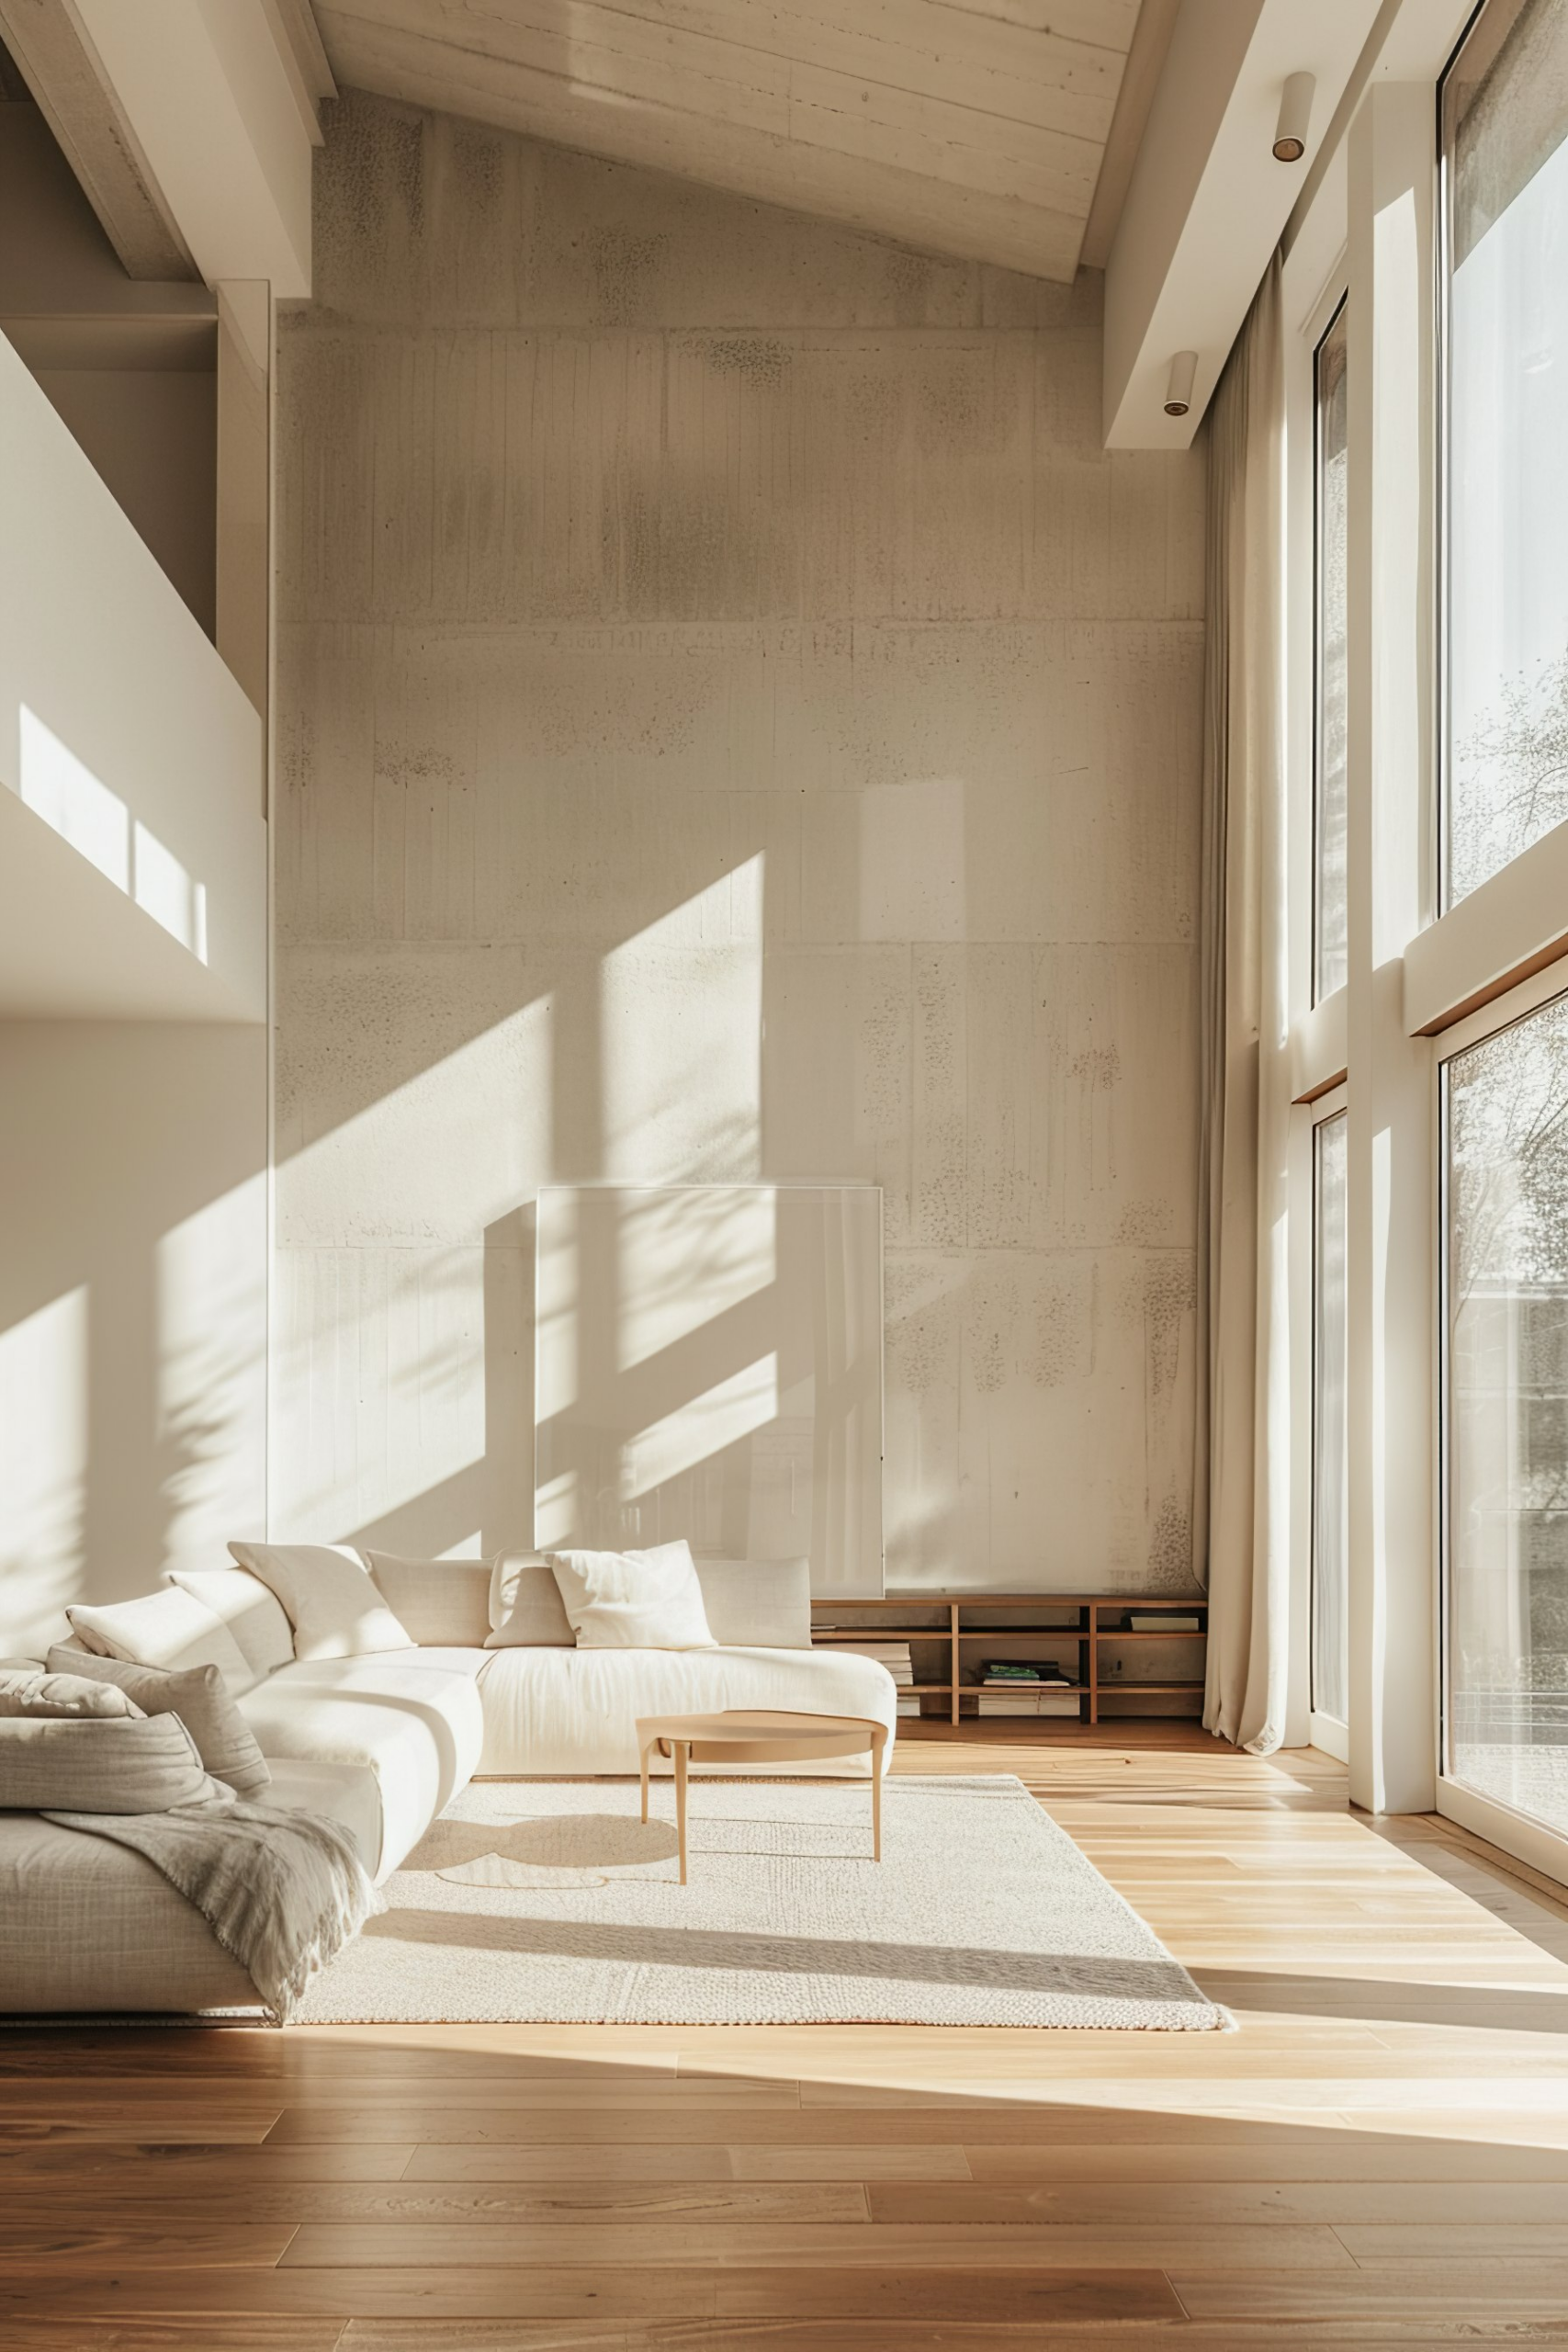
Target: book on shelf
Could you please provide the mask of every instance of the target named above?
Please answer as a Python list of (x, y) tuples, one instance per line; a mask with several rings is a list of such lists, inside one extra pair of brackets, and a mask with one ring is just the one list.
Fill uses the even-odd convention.
[(982, 1717), (1042, 1717), (1054, 1716), (1077, 1718), (1079, 1707), (1078, 1693), (1073, 1690), (1043, 1689), (1029, 1690), (1015, 1688), (1005, 1690), (982, 1689), (976, 1697), (977, 1713)]
[(896, 1711), (897, 1717), (919, 1716), (922, 1711), (921, 1700), (919, 1694), (899, 1695), (896, 1702)]
[(835, 1645), (840, 1655), (863, 1655), (884, 1666), (892, 1676), (896, 1684), (909, 1685), (914, 1679), (910, 1646), (908, 1642), (880, 1642), (870, 1640), (863, 1643)]
[(1067, 1687), (1071, 1679), (1058, 1663), (1053, 1661), (1032, 1662), (1008, 1660), (993, 1660), (985, 1662), (982, 1671), (985, 1682), (989, 1685), (1032, 1689), (1043, 1687)]
[(1129, 1614), (1129, 1630), (1143, 1633), (1194, 1633), (1201, 1630), (1201, 1621), (1197, 1613), (1160, 1612), (1139, 1613), (1135, 1611)]

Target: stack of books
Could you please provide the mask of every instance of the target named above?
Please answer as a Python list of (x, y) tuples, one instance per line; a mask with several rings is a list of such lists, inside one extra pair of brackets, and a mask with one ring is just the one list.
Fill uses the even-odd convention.
[(1056, 1663), (1000, 1660), (987, 1663), (976, 1705), (979, 1716), (1063, 1716), (1076, 1718), (1079, 1713), (1077, 1690)]
[(908, 1642), (885, 1642), (869, 1639), (863, 1643), (834, 1645), (837, 1648), (874, 1658), (887, 1669), (900, 1691), (896, 1709), (899, 1715), (919, 1715), (922, 1702), (910, 1688), (914, 1680), (910, 1647)]
[(1140, 1613), (1135, 1611), (1129, 1614), (1129, 1630), (1143, 1633), (1195, 1633), (1201, 1630), (1200, 1617), (1195, 1613), (1157, 1612)]

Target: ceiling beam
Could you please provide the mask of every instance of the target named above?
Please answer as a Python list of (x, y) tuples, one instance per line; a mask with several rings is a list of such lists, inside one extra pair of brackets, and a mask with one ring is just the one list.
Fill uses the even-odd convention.
[(73, 0), (0, 0), (0, 34), (128, 275), (135, 280), (192, 280), (199, 274), (148, 163), (148, 159)]
[[(1103, 433), (1107, 447), (1183, 447), (1190, 444), (1304, 178), (1303, 164), (1278, 163), (1271, 151), (1284, 82), (1291, 74), (1310, 73), (1316, 84), (1308, 132), (1307, 168), (1357, 64), (1379, 9), (1374, 0), (1181, 0), (1106, 268)], [(1197, 354), (1196, 377), (1187, 414), (1167, 417), (1163, 406), (1170, 360), (1180, 351)]]

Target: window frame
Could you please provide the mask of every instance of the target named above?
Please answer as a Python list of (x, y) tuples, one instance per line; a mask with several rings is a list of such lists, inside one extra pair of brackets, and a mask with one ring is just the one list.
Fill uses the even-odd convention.
[(1328, 308), (1320, 329), (1312, 337), (1309, 358), (1311, 413), (1312, 577), (1311, 598), (1310, 879), (1309, 1005), (1314, 1007), (1339, 991), (1325, 988), (1322, 966), (1322, 770), (1324, 734), (1324, 633), (1322, 624), (1324, 571), (1323, 422), (1319, 386), (1319, 366), (1325, 344), (1343, 317), (1348, 324), (1348, 278), (1341, 266), (1317, 310), (1317, 318)]
[(1451, 1451), (1452, 1418), (1449, 1406), (1451, 1364), (1450, 1184), (1450, 1061), (1505, 1033), (1552, 1004), (1568, 999), (1568, 955), (1562, 956), (1445, 1029), (1433, 1042), (1432, 1173), (1436, 1207), (1434, 1222), (1434, 1455), (1437, 1555), (1435, 1758), (1438, 1811), (1558, 1879), (1568, 1880), (1568, 1833), (1560, 1832), (1535, 1815), (1479, 1792), (1450, 1771), (1450, 1686), (1452, 1559)]
[[(1333, 1120), (1345, 1117), (1348, 1141), (1348, 1087), (1343, 1080), (1308, 1103), (1310, 1161), (1309, 1396), (1310, 1415), (1307, 1530), (1306, 1679), (1310, 1744), (1345, 1764), (1348, 1761), (1348, 1709), (1344, 1721), (1317, 1708), (1315, 1681), (1315, 1600), (1317, 1589), (1317, 1473), (1320, 1422), (1320, 1320), (1318, 1310), (1320, 1169), (1319, 1131)], [(1349, 1611), (1348, 1560), (1347, 1556), (1346, 1607)], [(1345, 1473), (1348, 1478), (1348, 1450)]]

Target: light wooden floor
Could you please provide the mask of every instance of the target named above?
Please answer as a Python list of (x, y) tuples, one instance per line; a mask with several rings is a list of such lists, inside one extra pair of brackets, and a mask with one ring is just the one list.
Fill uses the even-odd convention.
[(920, 2347), (1187, 2344), (1229, 2351), (1485, 2340), (1568, 2341), (1568, 1905), (1436, 1817), (1373, 1824), (1348, 1814), (1340, 1770), (1314, 1752), (1254, 1760), (1176, 1726), (1116, 1726), (1092, 1738), (1051, 1732), (902, 1742), (901, 1770), (1017, 1770), (1239, 2022), (1234, 2036), (909, 2030), (433, 2029), (17, 2032), (0, 2036), (0, 2341), (8, 2352), (169, 2346), (321, 2352), (766, 2349), (774, 2352), (919, 2352)]

